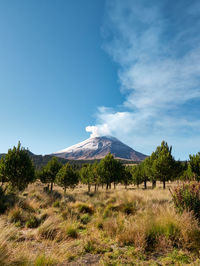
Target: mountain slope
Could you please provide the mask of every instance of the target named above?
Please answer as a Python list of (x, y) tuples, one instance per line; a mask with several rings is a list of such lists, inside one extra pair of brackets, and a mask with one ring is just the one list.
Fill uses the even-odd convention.
[(77, 144), (67, 148), (59, 151), (53, 154), (54, 155), (58, 157), (73, 160), (87, 160), (100, 159), (110, 152), (111, 153), (117, 158), (122, 159), (128, 160), (139, 161), (144, 160), (147, 156), (134, 150), (127, 145), (123, 143), (117, 139), (113, 137), (108, 136), (104, 136), (102, 137), (98, 137), (86, 139), (86, 140)]

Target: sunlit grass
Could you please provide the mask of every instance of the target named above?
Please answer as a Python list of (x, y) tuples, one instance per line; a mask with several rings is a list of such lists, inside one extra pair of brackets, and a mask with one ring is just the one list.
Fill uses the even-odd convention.
[[(87, 187), (82, 185), (74, 190), (69, 190), (64, 197), (60, 188), (55, 186), (56, 193), (48, 194), (43, 190), (44, 186), (38, 182), (29, 186), (27, 190), (20, 195), (21, 199), (4, 214), (0, 216), (0, 265), (64, 265), (73, 261), (84, 265), (85, 261), (97, 263), (104, 265), (132, 265), (150, 265), (157, 262), (163, 265), (185, 265), (199, 263), (200, 237), (200, 227), (190, 212), (177, 213), (173, 205), (170, 192), (162, 189), (159, 183), (155, 190), (131, 187), (127, 190), (122, 186), (117, 186), (116, 190), (107, 190), (100, 188), (97, 193), (87, 194)], [(169, 184), (175, 186), (176, 184)]]

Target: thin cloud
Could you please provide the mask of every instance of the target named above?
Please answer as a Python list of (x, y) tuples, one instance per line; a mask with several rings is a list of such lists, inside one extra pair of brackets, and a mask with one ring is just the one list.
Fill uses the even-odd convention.
[[(118, 137), (135, 147), (139, 147), (141, 151), (151, 152), (161, 139), (168, 139), (180, 142), (185, 138), (196, 138), (200, 131), (200, 120), (196, 117), (187, 115), (187, 109), (185, 105), (192, 100), (200, 98), (200, 36), (198, 33), (200, 21), (199, 17), (200, 13), (195, 7), (199, 1), (191, 1), (190, 5), (185, 1), (179, 0), (175, 6), (169, 1), (152, 1), (150, 6), (149, 1), (141, 0), (140, 1), (134, 0), (128, 1), (113, 0), (108, 1), (106, 19), (103, 31), (105, 37), (104, 48), (119, 66), (119, 78), (121, 86), (120, 91), (126, 95), (126, 99), (123, 104), (124, 112), (103, 107), (99, 109), (97, 116), (97, 125), (86, 129), (94, 135), (94, 131), (102, 135), (108, 133)], [(151, 145), (146, 149), (143, 143), (138, 144), (136, 140), (144, 137)], [(167, 14), (165, 8), (167, 3), (171, 4)]]

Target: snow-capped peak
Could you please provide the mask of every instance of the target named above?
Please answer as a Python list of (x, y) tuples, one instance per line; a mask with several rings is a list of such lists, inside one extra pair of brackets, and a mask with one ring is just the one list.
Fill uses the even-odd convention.
[(100, 137), (91, 137), (77, 144), (71, 146), (62, 150), (60, 150), (54, 153), (54, 155), (60, 157), (70, 159), (80, 160), (91, 159), (99, 159), (104, 157), (107, 153), (111, 152), (115, 157), (130, 160), (139, 160), (137, 161), (144, 159), (146, 156), (133, 150), (133, 149), (123, 143), (116, 138), (111, 136), (102, 136)]

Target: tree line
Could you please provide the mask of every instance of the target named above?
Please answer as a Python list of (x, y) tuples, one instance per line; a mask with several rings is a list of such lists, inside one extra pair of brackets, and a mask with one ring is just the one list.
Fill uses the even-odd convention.
[(105, 187), (105, 189), (110, 189), (113, 184), (114, 188), (119, 184), (122, 184), (126, 187), (131, 184), (137, 185), (144, 184), (144, 189), (146, 189), (149, 181), (152, 183), (152, 188), (156, 188), (156, 182), (161, 181), (165, 190), (167, 181), (182, 180), (195, 180), (200, 181), (200, 153), (189, 156), (189, 160), (185, 162), (176, 161), (172, 155), (172, 147), (167, 144), (167, 142), (163, 141), (150, 156), (140, 163), (136, 165), (124, 165), (120, 160), (115, 159), (113, 155), (109, 153), (101, 160), (91, 164), (89, 163), (83, 165), (80, 170), (68, 163), (62, 165), (55, 156), (40, 170), (36, 170), (27, 150), (23, 148), (19, 142), (17, 147), (13, 147), (13, 149), (9, 149), (7, 154), (0, 159), (0, 178), (1, 186), (5, 189), (18, 190), (20, 191), (25, 189), (29, 183), (33, 183), (38, 179), (43, 183), (47, 185), (45, 189), (52, 191), (55, 183), (56, 184), (62, 187), (65, 194), (67, 188), (75, 188), (78, 183), (87, 184), (89, 193), (94, 186), (94, 191), (98, 190), (99, 186)]

